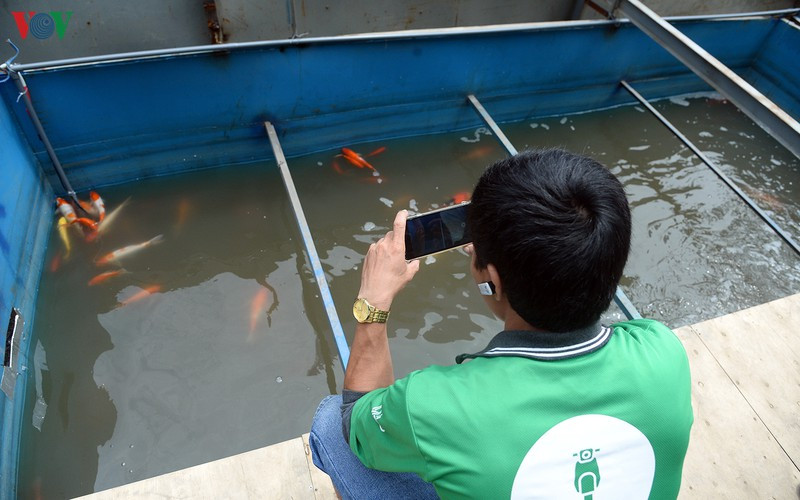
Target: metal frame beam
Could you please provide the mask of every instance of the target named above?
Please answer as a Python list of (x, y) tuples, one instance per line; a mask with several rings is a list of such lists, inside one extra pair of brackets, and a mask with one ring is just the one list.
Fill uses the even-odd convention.
[(350, 352), (323, 269), (300, 201), (275, 129), (271, 122), (266, 121), (264, 124), (293, 209), (294, 214), (300, 230), (303, 241), (320, 293), (336, 343), (343, 369), (347, 367)]
[(748, 196), (718, 167), (701, 152), (694, 144), (660, 113), (640, 94), (624, 80), (619, 83), (652, 114), (681, 141), (688, 147), (740, 198), (760, 217), (764, 220), (777, 235), (782, 239), (800, 256), (800, 246), (792, 239), (790, 235), (786, 232)]
[[(191, 55), (203, 53), (224, 52), (270, 47), (281, 48), (297, 45), (304, 46), (337, 43), (362, 42), (379, 42), (397, 39), (409, 39), (528, 31), (625, 24), (628, 20), (575, 20), (486, 26), (426, 29), (320, 37), (298, 38), (291, 39), (217, 44), (130, 52), (47, 61), (10, 65), (17, 71), (30, 72), (104, 63), (113, 63), (150, 58), (160, 58)], [(674, 21), (695, 21), (757, 17), (787, 16), (798, 13), (800, 9), (788, 9), (726, 14), (668, 17), (664, 19)]]
[[(495, 137), (506, 150), (509, 155), (514, 155), (518, 152), (488, 112), (473, 94), (468, 94), (467, 99), (485, 123), (491, 130)], [(641, 315), (622, 289), (618, 286), (615, 291), (614, 300), (615, 302), (628, 319), (642, 319)]]
[(605, 0), (609, 5), (614, 6), (628, 17), (630, 21), (679, 60), (701, 78), (727, 98), (795, 155), (800, 157), (800, 123), (726, 66), (693, 41), (648, 8), (638, 0)]

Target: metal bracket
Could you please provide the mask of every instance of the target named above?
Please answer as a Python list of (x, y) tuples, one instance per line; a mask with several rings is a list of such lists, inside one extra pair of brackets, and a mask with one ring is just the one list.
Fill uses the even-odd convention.
[(5, 341), (5, 346), (3, 358), (3, 367), (2, 380), (0, 380), (0, 389), (9, 399), (13, 399), (15, 386), (18, 373), (20, 343), (20, 339), (22, 335), (23, 319), (20, 311), (16, 308), (12, 308), (7, 330)]
[(0, 71), (6, 75), (0, 82), (1, 83), (8, 81), (11, 77), (13, 70), (11, 66), (14, 60), (20, 54), (20, 49), (9, 39), (5, 40), (12, 46), (15, 51), (15, 55), (10, 58), (0, 65)]

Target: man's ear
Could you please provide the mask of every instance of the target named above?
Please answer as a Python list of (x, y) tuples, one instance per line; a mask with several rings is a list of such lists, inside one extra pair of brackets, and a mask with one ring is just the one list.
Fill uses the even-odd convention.
[(487, 266), (487, 271), (489, 275), (491, 281), (494, 285), (495, 291), (495, 300), (499, 301), (502, 300), (503, 287), (501, 281), (499, 274), (496, 268), (493, 264), (489, 263)]

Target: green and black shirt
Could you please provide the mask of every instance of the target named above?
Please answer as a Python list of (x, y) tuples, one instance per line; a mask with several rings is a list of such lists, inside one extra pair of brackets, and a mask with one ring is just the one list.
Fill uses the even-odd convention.
[[(349, 421), (344, 421), (351, 449), (367, 467), (387, 471), (414, 472), (433, 484), (442, 498), (564, 498), (587, 499), (676, 498), (680, 485), (682, 466), (693, 422), (689, 366), (682, 344), (668, 328), (654, 320), (634, 320), (607, 327), (597, 326), (568, 334), (505, 331), (498, 334), (483, 352), (459, 356), (454, 366), (433, 366), (414, 372), (390, 386), (364, 394), (353, 405)], [(465, 358), (475, 358), (461, 365)]]

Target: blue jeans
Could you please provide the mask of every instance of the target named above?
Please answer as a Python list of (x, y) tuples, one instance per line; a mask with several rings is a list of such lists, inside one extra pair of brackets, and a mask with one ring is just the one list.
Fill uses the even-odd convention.
[(366, 468), (352, 452), (342, 433), (341, 407), (342, 399), (339, 395), (325, 397), (320, 404), (313, 418), (309, 439), (314, 464), (321, 470), (329, 475), (336, 489), (345, 500), (350, 499), (437, 499), (438, 497), (432, 484), (426, 482), (415, 473), (396, 473), (380, 471)]

